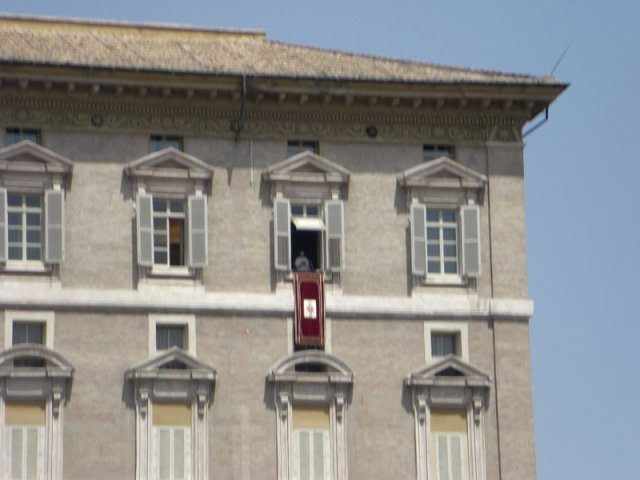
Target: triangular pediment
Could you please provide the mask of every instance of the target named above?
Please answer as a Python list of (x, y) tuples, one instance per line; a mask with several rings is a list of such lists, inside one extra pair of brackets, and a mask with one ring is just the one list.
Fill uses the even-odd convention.
[(398, 182), (401, 186), (428, 187), (477, 188), (482, 188), (487, 180), (486, 176), (468, 167), (464, 166), (448, 157), (443, 156), (431, 161), (422, 163), (409, 168), (398, 175)]
[(273, 181), (291, 181), (333, 183), (347, 183), (350, 175), (350, 171), (338, 164), (328, 159), (310, 151), (304, 151), (275, 164), (268, 168), (264, 175), (266, 180)]
[(198, 158), (171, 147), (161, 150), (147, 155), (130, 162), (124, 169), (131, 175), (137, 177), (151, 177), (168, 178), (175, 177), (180, 178), (203, 179), (210, 179), (213, 175), (213, 168)]
[(50, 173), (62, 174), (71, 172), (74, 163), (71, 160), (29, 140), (25, 140), (18, 143), (7, 146), (0, 149), (0, 174), (4, 171), (17, 172)]
[(175, 371), (184, 372), (189, 378), (214, 380), (216, 375), (216, 370), (212, 367), (208, 366), (178, 347), (172, 347), (156, 356), (146, 360), (128, 369), (126, 375), (128, 379), (143, 378), (157, 378), (165, 376), (171, 376), (171, 371)]
[(409, 385), (434, 385), (447, 382), (452, 379), (458, 380), (466, 386), (490, 386), (490, 377), (479, 370), (471, 366), (455, 355), (447, 355), (441, 360), (431, 365), (429, 365), (409, 375), (405, 381)]

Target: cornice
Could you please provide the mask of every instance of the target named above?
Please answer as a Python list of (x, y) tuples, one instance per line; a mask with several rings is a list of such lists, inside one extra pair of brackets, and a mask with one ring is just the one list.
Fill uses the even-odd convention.
[(50, 94), (30, 94), (13, 91), (0, 92), (0, 122), (6, 125), (58, 129), (88, 130), (97, 132), (108, 131), (171, 133), (206, 136), (274, 139), (279, 138), (309, 138), (371, 142), (436, 142), (449, 143), (494, 141), (503, 142), (521, 142), (521, 130), (528, 117), (519, 111), (454, 109), (447, 106), (430, 108), (399, 108), (390, 106), (340, 105), (304, 104), (304, 106), (253, 101), (246, 102), (242, 117), (240, 100), (229, 99), (207, 100), (162, 99), (130, 97)]

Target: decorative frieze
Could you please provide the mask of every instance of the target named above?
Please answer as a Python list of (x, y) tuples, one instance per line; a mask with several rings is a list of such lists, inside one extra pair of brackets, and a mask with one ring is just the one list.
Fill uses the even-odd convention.
[[(380, 104), (372, 106), (350, 105), (349, 109), (315, 105), (308, 101), (301, 105), (298, 101), (295, 109), (288, 105), (271, 105), (265, 102), (246, 103), (241, 123), (240, 138), (307, 138), (394, 142), (425, 142), (448, 143), (493, 141), (521, 142), (521, 128), (527, 119), (522, 112), (507, 116), (502, 112), (494, 114), (490, 111), (470, 111), (420, 108), (381, 108)], [(100, 99), (95, 95), (73, 98), (69, 96), (15, 95), (8, 92), (0, 96), (0, 123), (7, 125), (103, 131), (138, 131), (228, 137), (236, 136), (231, 126), (238, 123), (241, 102), (224, 101), (191, 102), (159, 99), (112, 97)]]

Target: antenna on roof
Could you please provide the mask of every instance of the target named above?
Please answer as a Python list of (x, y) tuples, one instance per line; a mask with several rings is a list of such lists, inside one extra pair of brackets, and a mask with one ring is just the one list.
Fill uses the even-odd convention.
[(551, 70), (550, 75), (553, 75), (555, 71), (565, 56), (568, 51), (570, 47), (570, 45), (569, 43), (561, 54)]

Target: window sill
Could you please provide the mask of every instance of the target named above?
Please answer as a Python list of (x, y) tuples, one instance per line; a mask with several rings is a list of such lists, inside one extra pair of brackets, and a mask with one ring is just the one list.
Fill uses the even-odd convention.
[(421, 278), (420, 283), (421, 285), (432, 286), (467, 286), (469, 282), (467, 277), (456, 275), (449, 276), (429, 276)]
[(10, 273), (23, 273), (46, 274), (50, 274), (52, 270), (50, 266), (38, 261), (29, 262), (9, 261), (7, 263), (0, 267), (0, 271)]
[(157, 266), (155, 265), (147, 270), (147, 275), (150, 277), (157, 277), (180, 278), (195, 278), (195, 271), (188, 267), (184, 266), (176, 266), (172, 267), (162, 266)]

